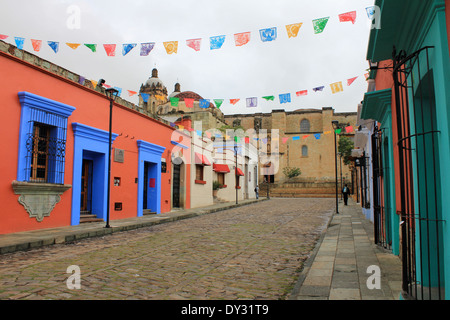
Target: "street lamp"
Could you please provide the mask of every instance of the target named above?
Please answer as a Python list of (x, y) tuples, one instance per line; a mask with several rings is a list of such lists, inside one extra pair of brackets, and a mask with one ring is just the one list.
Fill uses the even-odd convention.
[(109, 88), (105, 90), (107, 96), (110, 102), (109, 126), (109, 141), (108, 164), (108, 169), (107, 192), (107, 206), (106, 223), (105, 228), (110, 228), (109, 222), (110, 214), (110, 195), (111, 173), (111, 164), (112, 142), (112, 117), (113, 103), (115, 100), (118, 94), (118, 90), (114, 88)]
[[(343, 184), (342, 167), (342, 153), (340, 152), (336, 153), (339, 155), (340, 163), (340, 190), (344, 189), (343, 188)], [(343, 195), (341, 191), (341, 200), (343, 199)]]
[(238, 204), (238, 193), (237, 182), (239, 178), (238, 173), (237, 161), (237, 157), (238, 147), (236, 143), (234, 147), (235, 157), (235, 184), (236, 200), (236, 204)]
[(332, 124), (334, 131), (334, 136), (335, 154), (335, 181), (336, 187), (335, 185), (336, 191), (336, 214), (339, 214), (338, 209), (338, 183), (337, 164), (337, 150), (336, 133), (336, 129), (340, 128), (339, 127), (339, 123), (337, 120), (333, 120), (332, 123)]

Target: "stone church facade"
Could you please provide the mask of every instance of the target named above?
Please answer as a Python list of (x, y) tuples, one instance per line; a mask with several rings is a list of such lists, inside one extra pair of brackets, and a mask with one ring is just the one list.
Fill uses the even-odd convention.
[[(257, 139), (261, 160), (260, 181), (268, 181), (273, 183), (272, 192), (279, 196), (299, 196), (304, 195), (331, 196), (335, 195), (335, 150), (334, 129), (331, 121), (338, 121), (342, 128), (343, 135), (353, 139), (355, 130), (347, 133), (344, 128), (350, 126), (356, 130), (357, 112), (336, 113), (331, 107), (325, 107), (321, 109), (301, 109), (293, 111), (275, 110), (269, 113), (225, 115), (225, 120), (229, 126), (243, 127), (245, 131), (254, 129), (262, 138), (266, 132), (267, 138), (267, 143)], [(298, 178), (288, 179), (283, 172), (285, 167), (300, 168), (301, 174)], [(351, 183), (351, 172), (347, 166), (342, 163), (342, 183)], [(341, 182), (341, 167), (339, 154), (337, 158), (339, 189)], [(336, 139), (337, 144), (341, 135), (337, 135)], [(277, 161), (274, 167), (274, 160)]]

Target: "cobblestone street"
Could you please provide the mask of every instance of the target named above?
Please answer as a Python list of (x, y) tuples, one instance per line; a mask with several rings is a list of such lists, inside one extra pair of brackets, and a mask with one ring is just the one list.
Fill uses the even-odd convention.
[[(334, 204), (334, 199), (272, 199), (267, 201), (174, 222), (101, 237), (82, 240), (71, 244), (55, 245), (27, 251), (0, 255), (0, 299), (202, 299), (268, 299), (273, 300), (286, 299), (292, 290), (305, 261), (332, 215)], [(72, 274), (66, 272), (70, 265), (78, 265), (81, 272), (81, 289), (67, 289), (66, 280)]]

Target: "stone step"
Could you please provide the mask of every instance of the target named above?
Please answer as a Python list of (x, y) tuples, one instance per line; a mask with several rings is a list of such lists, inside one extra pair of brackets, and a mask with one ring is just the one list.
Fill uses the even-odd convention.
[(143, 209), (143, 215), (153, 215), (157, 213), (150, 210), (152, 209)]
[[(269, 189), (270, 194), (271, 193), (288, 194), (335, 194), (335, 190), (327, 189), (316, 190), (306, 189), (299, 189), (301, 190), (295, 189)], [(260, 194), (263, 194), (267, 192), (267, 190), (262, 190), (264, 191), (260, 191)]]
[[(336, 196), (332, 194), (284, 194), (270, 193), (269, 195), (270, 197), (279, 198), (332, 198)], [(264, 197), (267, 194), (261, 194), (260, 196)]]
[(105, 220), (98, 218), (80, 218), (80, 223), (84, 223), (97, 222), (102, 222)]
[(97, 222), (101, 222), (105, 220), (98, 218), (97, 217), (97, 216), (93, 214), (85, 213), (81, 213), (80, 216), (80, 223)]

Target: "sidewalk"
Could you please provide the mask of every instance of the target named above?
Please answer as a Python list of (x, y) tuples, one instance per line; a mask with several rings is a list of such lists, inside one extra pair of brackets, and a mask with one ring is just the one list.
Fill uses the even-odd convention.
[(266, 200), (268, 199), (264, 197), (259, 199), (241, 200), (237, 204), (233, 202), (220, 203), (209, 206), (184, 210), (176, 210), (166, 213), (155, 215), (145, 215), (141, 217), (130, 218), (110, 221), (110, 228), (105, 228), (105, 222), (97, 222), (85, 223), (75, 226), (68, 226), (8, 234), (0, 235), (0, 254), (16, 252), (49, 245), (67, 243), (86, 238), (98, 237), (117, 232), (121, 232), (130, 230), (183, 219), (237, 207)]
[[(349, 206), (344, 206), (343, 202), (339, 202), (339, 214), (334, 214), (327, 228), (324, 232), (312, 255), (308, 260), (302, 273), (291, 295), (290, 300), (399, 300), (401, 291), (401, 262), (399, 258), (373, 243), (373, 223), (363, 215), (360, 205), (349, 199)], [(381, 271), (381, 289), (368, 289), (367, 280), (374, 272), (367, 273), (367, 268), (372, 265), (379, 266)]]

